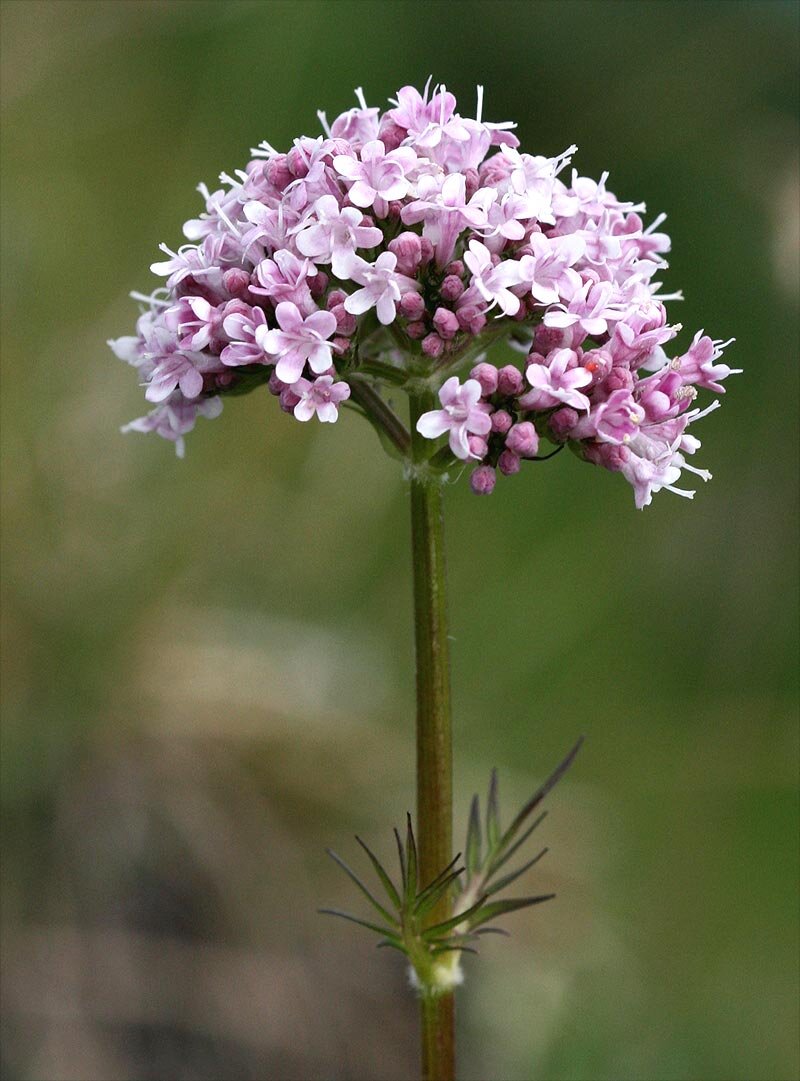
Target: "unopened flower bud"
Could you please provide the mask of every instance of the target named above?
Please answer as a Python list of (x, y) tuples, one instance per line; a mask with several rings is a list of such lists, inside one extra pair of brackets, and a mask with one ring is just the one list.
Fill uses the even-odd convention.
[(234, 297), (242, 297), (247, 295), (250, 282), (250, 276), (248, 272), (241, 268), (231, 268), (223, 273), (223, 285), (227, 292)]
[(470, 479), (470, 485), (473, 493), (479, 495), (490, 495), (494, 489), (496, 482), (496, 473), (493, 467), (487, 465), (483, 465), (476, 468), (472, 473)]
[(501, 434), (505, 434), (511, 427), (513, 422), (510, 414), (504, 410), (497, 410), (491, 414), (491, 420), (492, 430)]
[(289, 168), (286, 155), (282, 154), (269, 160), (266, 164), (264, 171), (267, 178), (272, 185), (281, 192), (295, 179)]
[(445, 269), (445, 274), (449, 276), (455, 276), (459, 278), (463, 277), (465, 270), (464, 262), (460, 260), (454, 260), (449, 263)]
[(419, 320), (425, 310), (425, 304), (421, 294), (410, 291), (403, 294), (398, 304), (400, 312), (407, 318), (413, 321)]
[(464, 292), (464, 285), (460, 277), (453, 275), (448, 275), (443, 279), (440, 289), (440, 294), (443, 300), (451, 303), (457, 300)]
[(506, 438), (506, 447), (521, 457), (528, 458), (534, 457), (538, 453), (539, 439), (535, 426), (531, 422), (525, 421), (512, 426)]
[(331, 309), (331, 314), (335, 315), (337, 327), (337, 333), (347, 336), (354, 334), (357, 324), (357, 318), (346, 310), (343, 304), (340, 304)]
[(329, 281), (328, 275), (321, 271), (315, 275), (307, 279), (311, 295), (316, 299), (320, 298), (324, 293), (327, 288)]
[(498, 392), (505, 396), (514, 396), (518, 395), (522, 392), (524, 384), (522, 375), (518, 369), (512, 365), (507, 365), (498, 370)]
[(419, 340), (425, 337), (428, 332), (428, 329), (425, 323), (421, 321), (415, 321), (409, 323), (406, 328), (406, 332), (409, 338), (415, 340)]
[(579, 420), (579, 415), (576, 410), (570, 407), (564, 407), (557, 410), (549, 417), (549, 428), (554, 438), (559, 442), (565, 442), (569, 437), (570, 433), (575, 427)]
[(477, 336), (486, 324), (486, 316), (477, 308), (471, 305), (467, 305), (456, 312), (459, 323), (462, 329), (473, 335)]
[(388, 249), (397, 256), (397, 272), (411, 276), (415, 275), (420, 263), (422, 249), (420, 236), (412, 232), (404, 232), (389, 242)]
[(495, 393), (498, 383), (498, 371), (495, 365), (485, 362), (481, 362), (474, 367), (470, 372), (470, 378), (477, 380), (481, 386), (483, 396), (488, 397)]
[(326, 309), (332, 311), (337, 306), (343, 304), (348, 294), (344, 290), (338, 289), (334, 289), (329, 292), (326, 301)]
[(433, 324), (436, 330), (442, 339), (447, 340), (452, 339), (459, 330), (459, 323), (455, 313), (443, 307), (439, 307), (436, 311), (433, 318)]
[(231, 386), (237, 379), (236, 373), (232, 371), (228, 371), (215, 374), (214, 379), (214, 383), (217, 389), (225, 389)]
[(308, 175), (309, 168), (309, 161), (306, 152), (298, 146), (295, 146), (286, 156), (287, 167), (294, 178), (302, 178)]
[(421, 248), (420, 265), (427, 265), (433, 259), (434, 251), (433, 245), (429, 238), (423, 236), (421, 239)]
[(507, 449), (501, 453), (498, 462), (498, 466), (501, 472), (505, 475), (512, 475), (519, 472), (521, 465), (521, 457), (512, 451)]
[(300, 396), (295, 393), (291, 387), (286, 386), (280, 393), (279, 398), (280, 407), (285, 412), (292, 412), (300, 400)]
[[(333, 350), (340, 356), (349, 351), (352, 345), (352, 343), (348, 337), (335, 337), (332, 341)], [(335, 368), (331, 368), (322, 374), (326, 374), (335, 375)]]
[(488, 452), (488, 443), (483, 437), (471, 434), (468, 438), (468, 444), (471, 457), (479, 460), (484, 458)]
[(270, 374), (267, 386), (270, 393), (275, 396), (279, 396), (286, 386), (277, 376), (274, 371)]
[(435, 333), (429, 333), (422, 341), (422, 351), (427, 355), (433, 358), (440, 357), (444, 349), (444, 343), (441, 337)]
[(621, 366), (614, 366), (610, 371), (605, 380), (605, 387), (609, 393), (621, 389), (632, 389), (634, 384), (633, 375), (629, 369)]
[(469, 168), (464, 171), (465, 179), (465, 197), (468, 202), (481, 185), (480, 178), (477, 170), (473, 168)]
[(378, 137), (383, 143), (385, 147), (386, 153), (398, 148), (407, 136), (407, 131), (399, 126), (391, 119), (384, 117), (381, 121)]

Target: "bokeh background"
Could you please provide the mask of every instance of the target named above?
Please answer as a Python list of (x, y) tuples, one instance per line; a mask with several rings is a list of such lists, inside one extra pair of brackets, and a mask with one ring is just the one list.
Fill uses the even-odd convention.
[(668, 211), (673, 244), (668, 287), (685, 289), (683, 343), (701, 326), (715, 337), (737, 336), (726, 406), (703, 422), (701, 463), (716, 474), (692, 504), (663, 493), (640, 514), (624, 481), (564, 456), (500, 485), (492, 499), (474, 500), (464, 482), (447, 493), (459, 830), (468, 798), (499, 765), (507, 815), (583, 732), (588, 741), (538, 834), (552, 848), (527, 885), (560, 894), (553, 904), (509, 918), (515, 935), (469, 960), (459, 1020), (462, 1079), (794, 1080), (798, 1075), (796, 532), (798, 210), (797, 127), (798, 9), (793, 3), (563, 2), (47, 2), (16, 0), (3, 6), (3, 806), (3, 1076), (10, 1081), (146, 1079), (409, 1079), (416, 1073), (416, 1012), (400, 959), (374, 950), (370, 936), (315, 914), (318, 904), (359, 905), (323, 850), (328, 843), (356, 863), (355, 831), (389, 857), (390, 829), (413, 803), (413, 677), (407, 494), (397, 468), (353, 414), (331, 429), (293, 424), (264, 393), (231, 401), (219, 421), (199, 423), (182, 464), (163, 441), (118, 435), (119, 425), (143, 412), (140, 388), (104, 344), (134, 325), (129, 289), (149, 289), (157, 243), (179, 243), (181, 223), (200, 207), (193, 185), (241, 165), (263, 137), (280, 147), (351, 104), (360, 84), (372, 104), (433, 73), (471, 110), (476, 82), (485, 84), (488, 117), (517, 120), (524, 148), (554, 155), (574, 141), (584, 175), (610, 169), (616, 194)]

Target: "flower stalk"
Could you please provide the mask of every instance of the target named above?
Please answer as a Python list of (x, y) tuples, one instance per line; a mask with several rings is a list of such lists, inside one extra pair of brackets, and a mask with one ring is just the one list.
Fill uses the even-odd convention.
[[(420, 881), (431, 882), (452, 859), (452, 734), (443, 516), (443, 486), (440, 478), (425, 470), (413, 471), (410, 482), (416, 671), (417, 815)], [(454, 995), (452, 989), (436, 995), (434, 988), (421, 990), (422, 1077), (427, 1081), (446, 1081), (454, 1077), (455, 1044), (454, 1033)], [(423, 393), (410, 399), (413, 462), (420, 465), (427, 458), (429, 445), (416, 429), (418, 417), (430, 408), (434, 395)], [(452, 915), (452, 896), (446, 891), (428, 915), (427, 924), (439, 923)]]

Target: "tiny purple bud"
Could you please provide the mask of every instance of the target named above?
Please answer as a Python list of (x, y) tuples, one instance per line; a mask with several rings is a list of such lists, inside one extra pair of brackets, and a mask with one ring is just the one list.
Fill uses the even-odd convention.
[(440, 288), (440, 294), (443, 300), (451, 303), (457, 300), (464, 292), (464, 287), (463, 283), (459, 277), (454, 275), (447, 275), (444, 279)]
[(434, 251), (434, 247), (429, 238), (423, 236), (421, 239), (421, 248), (420, 265), (427, 265), (433, 259)]
[[(348, 337), (336, 337), (332, 339), (332, 346), (337, 355), (342, 355), (350, 350), (352, 343)], [(336, 375), (335, 368), (332, 367), (321, 374), (326, 374), (334, 376)]]
[(470, 373), (470, 378), (477, 380), (481, 386), (483, 396), (488, 397), (496, 392), (498, 383), (498, 372), (496, 366), (486, 362), (481, 362), (472, 369)]
[(518, 369), (512, 365), (507, 365), (498, 370), (498, 390), (502, 395), (509, 396), (514, 396), (518, 395), (522, 392), (524, 384), (522, 375)]
[(444, 343), (441, 337), (435, 333), (430, 333), (422, 340), (422, 351), (427, 355), (433, 358), (440, 357), (444, 349)]
[(329, 278), (327, 274), (321, 271), (315, 275), (307, 279), (311, 294), (316, 299), (320, 298), (324, 293), (327, 288), (329, 282)]
[(283, 390), (280, 392), (279, 399), (280, 406), (283, 411), (288, 413), (292, 412), (301, 399), (289, 386), (285, 386)]
[(335, 316), (338, 333), (347, 336), (352, 335), (356, 329), (357, 323), (357, 318), (346, 310), (343, 304), (340, 304), (331, 309), (331, 313)]
[(610, 357), (605, 353), (598, 350), (585, 354), (582, 361), (583, 367), (592, 375), (592, 385), (596, 385), (601, 382), (603, 382), (612, 370), (612, 362)]
[(403, 204), (399, 201), (391, 201), (388, 205), (387, 215), (386, 216), (389, 221), (397, 222), (400, 221)]
[(512, 451), (507, 449), (501, 453), (498, 462), (498, 466), (501, 472), (505, 475), (512, 475), (519, 472), (521, 465), (521, 461), (520, 456)]
[(286, 155), (282, 154), (273, 158), (267, 162), (264, 172), (268, 180), (277, 190), (282, 191), (295, 179), (289, 168)]
[(472, 492), (477, 495), (490, 495), (494, 489), (496, 482), (496, 473), (493, 467), (487, 465), (483, 465), (476, 468), (472, 473), (470, 479), (470, 484)]
[(411, 276), (415, 274), (419, 266), (421, 255), (421, 239), (418, 234), (406, 231), (390, 241), (387, 248), (397, 256), (396, 272)]
[(214, 381), (216, 388), (221, 389), (227, 388), (237, 380), (237, 375), (233, 370), (215, 374)]
[(611, 471), (619, 471), (630, 458), (630, 449), (626, 446), (607, 443), (597, 443), (587, 442), (583, 448), (584, 458), (592, 464), (599, 465)]
[(467, 201), (469, 201), (482, 184), (477, 170), (473, 168), (469, 168), (464, 171), (465, 179), (465, 196)]
[(569, 434), (577, 424), (579, 420), (579, 415), (576, 410), (570, 407), (564, 407), (559, 409), (550, 416), (549, 421), (549, 428), (555, 439), (560, 442), (564, 442), (569, 438)]
[(460, 260), (455, 260), (450, 262), (445, 269), (445, 274), (449, 276), (455, 276), (459, 278), (463, 277), (465, 270), (464, 262)]
[(459, 330), (459, 324), (455, 313), (443, 307), (439, 307), (436, 311), (433, 318), (433, 324), (436, 330), (442, 339), (447, 340), (452, 339)]
[(398, 306), (403, 316), (413, 321), (419, 320), (425, 310), (425, 304), (422, 296), (418, 293), (411, 291), (403, 294), (399, 302)]
[(398, 148), (407, 136), (407, 131), (399, 126), (391, 119), (384, 117), (381, 121), (378, 137), (384, 144), (386, 153)]
[(286, 385), (279, 379), (274, 371), (270, 374), (267, 386), (269, 391), (272, 395), (277, 396), (284, 390)]
[(288, 153), (286, 157), (287, 167), (294, 178), (302, 178), (308, 175), (309, 167), (308, 155), (299, 147), (295, 146)]
[(521, 457), (532, 458), (537, 454), (539, 443), (539, 438), (535, 427), (531, 422), (525, 421), (512, 426), (508, 433), (506, 440), (506, 448)]
[(406, 332), (409, 337), (414, 340), (418, 340), (424, 338), (429, 330), (423, 321), (415, 321), (409, 323), (406, 328)]
[(330, 312), (336, 307), (343, 304), (347, 296), (346, 292), (340, 289), (336, 289), (330, 291), (326, 299), (326, 307)]
[(496, 410), (491, 416), (492, 430), (501, 434), (505, 434), (509, 430), (513, 423), (511, 415), (506, 410)]
[(473, 335), (477, 336), (482, 330), (486, 323), (486, 316), (477, 308), (471, 305), (467, 305), (456, 312), (459, 323), (462, 329)]
[(471, 434), (468, 438), (468, 444), (471, 457), (479, 460), (484, 458), (488, 452), (488, 443), (483, 437)]
[(612, 368), (607, 377), (604, 385), (609, 393), (619, 389), (632, 389), (634, 384), (633, 376), (630, 370), (621, 366), (616, 366)]
[(223, 278), (223, 284), (225, 289), (234, 297), (242, 297), (247, 295), (250, 282), (250, 275), (246, 270), (239, 268), (231, 268), (224, 273)]

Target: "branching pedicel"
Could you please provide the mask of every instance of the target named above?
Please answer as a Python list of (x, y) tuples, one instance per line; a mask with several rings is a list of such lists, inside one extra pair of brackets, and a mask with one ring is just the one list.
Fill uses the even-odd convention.
[[(521, 904), (486, 899), (517, 875), (494, 876), (519, 845), (520, 816), (502, 835), (494, 795), (489, 804), (487, 851), (480, 852), (474, 812), (463, 870), (452, 860), (449, 671), (441, 506), (443, 484), (456, 464), (472, 462), (471, 490), (489, 495), (500, 472), (507, 476), (568, 446), (581, 459), (625, 476), (641, 509), (661, 489), (692, 497), (678, 482), (684, 470), (707, 480), (711, 474), (686, 462), (700, 445), (689, 427), (718, 405), (694, 406), (699, 389), (723, 393), (722, 381), (734, 371), (719, 359), (726, 344), (697, 333), (686, 351), (670, 357), (664, 350), (682, 328), (668, 319), (659, 282), (671, 241), (659, 228), (663, 215), (644, 226), (644, 204), (621, 201), (599, 182), (567, 172), (575, 146), (552, 158), (521, 153), (511, 123), (484, 122), (480, 87), (475, 120), (459, 116), (452, 93), (427, 86), (423, 94), (406, 86), (383, 114), (363, 100), (330, 123), (319, 113), (324, 136), (298, 138), (287, 154), (261, 143), (245, 170), (221, 176), (223, 188), (211, 193), (201, 184), (206, 210), (183, 227), (188, 243), (151, 268), (167, 285), (144, 297), (136, 335), (109, 342), (116, 355), (135, 367), (154, 410), (123, 430), (153, 431), (174, 442), (179, 456), (198, 415), (218, 416), (223, 398), (265, 386), (298, 421), (335, 422), (342, 405), (358, 410), (374, 425), (386, 450), (403, 461), (411, 493), (417, 669), (417, 838), (409, 823), (405, 845), (399, 843), (400, 887), (367, 850), (388, 899), (384, 904), (356, 879), (378, 912), (383, 942), (408, 954), (422, 999), (423, 1074), (431, 1078), (451, 1078), (454, 1070), (452, 989), (459, 981), (458, 956), (492, 918)], [(503, 339), (525, 359), (499, 368), (484, 360), (488, 348)], [(409, 426), (393, 406), (401, 393), (409, 398)]]

